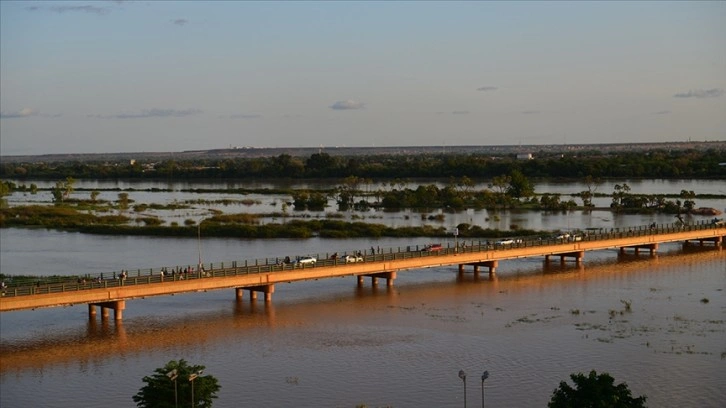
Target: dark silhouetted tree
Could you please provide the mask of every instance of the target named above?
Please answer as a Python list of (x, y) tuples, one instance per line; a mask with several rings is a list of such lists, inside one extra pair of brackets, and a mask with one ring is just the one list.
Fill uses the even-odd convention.
[(553, 393), (547, 408), (645, 408), (646, 396), (633, 398), (627, 384), (623, 383), (614, 386), (614, 378), (606, 373), (598, 374), (593, 369), (587, 376), (581, 373), (569, 375), (576, 387), (572, 387), (564, 381), (560, 382), (559, 387)]
[[(141, 388), (137, 394), (132, 397), (138, 408), (173, 408), (177, 406), (189, 406), (190, 402), (193, 407), (210, 408), (214, 399), (218, 398), (215, 394), (221, 389), (216, 378), (210, 375), (202, 375), (205, 367), (200, 365), (189, 365), (184, 359), (177, 361), (171, 360), (163, 367), (157, 368), (152, 376), (145, 376), (142, 381), (147, 384)], [(193, 400), (192, 397), (192, 382), (189, 378), (193, 378)]]

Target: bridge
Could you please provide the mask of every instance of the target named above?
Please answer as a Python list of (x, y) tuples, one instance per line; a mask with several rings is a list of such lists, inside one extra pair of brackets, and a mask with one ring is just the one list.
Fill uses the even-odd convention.
[(161, 272), (150, 269), (146, 272), (138, 270), (134, 276), (120, 274), (111, 279), (81, 279), (53, 282), (44, 284), (12, 286), (4, 289), (0, 298), (0, 312), (87, 304), (90, 318), (95, 318), (97, 306), (101, 309), (103, 319), (108, 319), (110, 310), (114, 310), (114, 320), (121, 321), (126, 300), (156, 296), (224, 289), (235, 289), (237, 300), (241, 300), (245, 290), (253, 302), (261, 292), (266, 302), (270, 302), (276, 284), (348, 276), (356, 277), (358, 285), (362, 285), (365, 277), (369, 277), (375, 286), (379, 279), (386, 279), (387, 286), (392, 286), (398, 271), (433, 267), (457, 265), (460, 275), (469, 267), (477, 275), (482, 267), (487, 268), (490, 275), (495, 275), (499, 262), (519, 258), (542, 257), (549, 263), (554, 256), (564, 263), (568, 257), (581, 264), (586, 252), (616, 248), (622, 251), (647, 251), (653, 256), (661, 243), (675, 242), (711, 244), (721, 251), (726, 234), (726, 226), (722, 223), (703, 222), (690, 225), (664, 225), (653, 227), (645, 226), (596, 231), (574, 239), (528, 239), (509, 244), (475, 243), (438, 248), (433, 250), (414, 248), (396, 249), (392, 248), (363, 256), (362, 262), (347, 263), (341, 259), (322, 259), (313, 264), (280, 263), (274, 260), (237, 262), (227, 266), (210, 264), (208, 269), (197, 267), (193, 272), (166, 276)]

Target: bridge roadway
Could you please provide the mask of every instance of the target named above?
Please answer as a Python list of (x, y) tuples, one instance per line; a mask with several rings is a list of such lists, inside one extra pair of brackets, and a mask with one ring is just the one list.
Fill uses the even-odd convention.
[(443, 266), (458, 265), (459, 274), (463, 272), (466, 266), (471, 266), (477, 274), (480, 267), (487, 267), (490, 274), (495, 274), (499, 261), (530, 257), (544, 257), (546, 262), (553, 256), (559, 256), (562, 263), (569, 257), (580, 263), (587, 251), (617, 248), (624, 252), (628, 248), (635, 251), (646, 250), (654, 255), (660, 243), (698, 241), (701, 245), (711, 241), (720, 251), (726, 234), (726, 225), (705, 222), (686, 226), (669, 225), (656, 228), (639, 227), (586, 235), (577, 241), (543, 240), (527, 240), (517, 244), (503, 246), (473, 245), (443, 248), (439, 251), (400, 251), (366, 255), (363, 262), (345, 263), (341, 260), (321, 260), (317, 264), (303, 266), (272, 264), (222, 267), (187, 275), (186, 279), (154, 275), (152, 271), (147, 275), (94, 282), (67, 282), (36, 286), (9, 287), (0, 297), (0, 312), (82, 304), (88, 304), (90, 317), (95, 317), (97, 305), (101, 308), (103, 319), (108, 318), (110, 309), (114, 309), (114, 319), (121, 320), (126, 300), (171, 294), (235, 288), (237, 299), (241, 299), (244, 290), (249, 291), (251, 300), (255, 300), (258, 293), (264, 293), (265, 301), (270, 301), (276, 283), (280, 283), (348, 276), (356, 276), (360, 286), (367, 275), (375, 286), (379, 278), (387, 279), (387, 285), (392, 285), (398, 271)]

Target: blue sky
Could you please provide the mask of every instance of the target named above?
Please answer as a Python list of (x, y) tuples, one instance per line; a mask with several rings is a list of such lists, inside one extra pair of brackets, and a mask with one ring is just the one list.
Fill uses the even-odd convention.
[(202, 2), (140, 1), (26, 2), (0, 1), (0, 155), (196, 150), (228, 147), (466, 145), (543, 144), (726, 140), (726, 2)]

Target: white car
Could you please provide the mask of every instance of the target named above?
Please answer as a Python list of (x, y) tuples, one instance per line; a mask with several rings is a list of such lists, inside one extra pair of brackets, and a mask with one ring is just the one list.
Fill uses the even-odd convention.
[(343, 259), (346, 263), (350, 263), (363, 262), (363, 258), (359, 256), (349, 255), (347, 255), (343, 257)]
[(313, 257), (309, 256), (304, 256), (306, 257), (302, 257), (296, 262), (300, 265), (315, 265), (317, 261), (317, 259)]
[(506, 238), (495, 242), (496, 247), (497, 246), (504, 246), (518, 244), (522, 243), (522, 239), (518, 239)]

